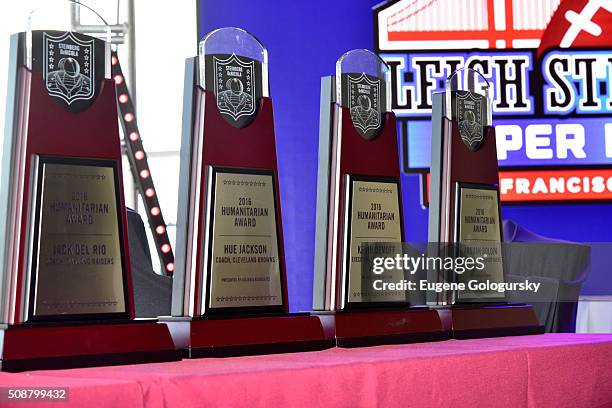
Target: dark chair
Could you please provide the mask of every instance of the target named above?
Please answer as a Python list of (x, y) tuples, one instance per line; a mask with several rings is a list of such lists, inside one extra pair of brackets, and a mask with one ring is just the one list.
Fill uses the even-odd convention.
[(531, 281), (542, 283), (538, 294), (518, 292), (513, 292), (510, 301), (532, 304), (540, 321), (544, 325), (547, 332), (575, 332), (576, 324), (577, 304), (581, 286), (588, 276), (591, 252), (590, 246), (566, 241), (547, 238), (530, 231), (511, 220), (503, 221), (504, 242), (513, 244), (506, 247), (504, 251), (504, 263), (507, 282), (523, 281), (527, 278)]
[(171, 311), (172, 278), (156, 274), (153, 269), (151, 255), (149, 248), (146, 234), (144, 224), (139, 214), (135, 211), (128, 208), (127, 213), (129, 248), (131, 265), (135, 310), (136, 317), (140, 318), (164, 316), (169, 316)]

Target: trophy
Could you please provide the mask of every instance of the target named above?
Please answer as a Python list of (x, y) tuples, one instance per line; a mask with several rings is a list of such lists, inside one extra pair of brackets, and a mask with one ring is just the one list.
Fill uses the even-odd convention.
[(378, 290), (382, 284), (403, 281), (405, 271), (395, 268), (379, 275), (371, 272), (368, 253), (391, 254), (402, 252), (403, 221), (395, 115), (390, 110), (389, 69), (383, 60), (369, 50), (353, 50), (344, 54), (336, 63), (336, 76), (322, 77), (321, 90), (315, 267), (313, 298), (313, 308), (320, 317), (327, 331), (336, 338), (337, 345), (346, 347), (390, 343), (443, 339), (446, 334), (435, 311), (424, 308), (410, 308), (410, 296), (407, 290)]
[(133, 321), (134, 314), (121, 169), (121, 156), (115, 84), (110, 77), (110, 29), (101, 17), (88, 7), (75, 2), (52, 2), (54, 15), (70, 16), (75, 11), (106, 27), (101, 39), (65, 29), (70, 25), (59, 22), (54, 26), (39, 27), (50, 9), (45, 7), (30, 12), (26, 31), (11, 36), (6, 127), (3, 152), (1, 189), (2, 247), (3, 265), (0, 296), (2, 370), (8, 371), (175, 360), (181, 357), (175, 350), (167, 327), (154, 320)]
[[(530, 305), (509, 305), (503, 292), (485, 289), (492, 283), (499, 284), (504, 282), (501, 211), (500, 206), (498, 168), (496, 149), (495, 130), (492, 124), (491, 89), (487, 80), (477, 71), (470, 69), (458, 69), (446, 81), (445, 91), (433, 94), (429, 220), (429, 255), (447, 258), (469, 257), (482, 263), (482, 267), (467, 272), (432, 268), (428, 270), (428, 281), (434, 283), (463, 284), (448, 290), (428, 292), (428, 304), (437, 308), (445, 325), (455, 338), (483, 337), (542, 333), (543, 329)], [(473, 289), (479, 287), (486, 288), (482, 290)]]
[(267, 50), (254, 36), (239, 28), (222, 28), (209, 33), (200, 43), (198, 57), (187, 60), (184, 96), (184, 122), (181, 152), (180, 191), (178, 215), (176, 267), (173, 284), (172, 317), (166, 318), (176, 345), (189, 357), (293, 351), (325, 348), (329, 345), (317, 316), (288, 313), (288, 304), (272, 102), (269, 96)]

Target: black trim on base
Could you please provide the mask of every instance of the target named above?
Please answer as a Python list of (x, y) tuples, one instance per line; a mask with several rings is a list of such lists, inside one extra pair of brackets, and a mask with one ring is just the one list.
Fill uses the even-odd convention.
[(338, 338), (336, 340), (337, 347), (344, 348), (348, 348), (365, 347), (382, 345), (399, 344), (420, 343), (425, 342), (444, 341), (450, 339), (450, 333), (446, 331), (442, 331), (440, 332), (418, 333), (395, 334), (375, 336), (354, 337)]
[(181, 350), (163, 350), (161, 351), (133, 352), (88, 355), (66, 356), (17, 359), (3, 360), (0, 362), (2, 371), (7, 372), (17, 372), (37, 370), (48, 370), (78, 368), (93, 367), (115, 365), (142, 364), (151, 363), (181, 361)]
[(256, 355), (263, 355), (302, 352), (315, 351), (319, 351), (335, 347), (335, 339), (327, 339), (325, 340), (301, 341), (275, 343), (255, 344), (215, 347), (195, 348), (183, 349), (183, 358), (227, 357), (232, 357)]
[(464, 330), (452, 330), (452, 338), (462, 340), (481, 338), (500, 337), (510, 336), (531, 335), (544, 334), (545, 330), (543, 325), (535, 325), (531, 326), (508, 327), (494, 328), (487, 328)]
[[(191, 321), (206, 320), (227, 320), (250, 319), (276, 317), (289, 317), (310, 316), (311, 314), (307, 312), (255, 312), (251, 311), (251, 313), (239, 314), (230, 314), (228, 315), (220, 313), (214, 313), (191, 317)], [(161, 322), (172, 321), (172, 316), (168, 320), (165, 316)], [(180, 321), (182, 317), (176, 318)]]

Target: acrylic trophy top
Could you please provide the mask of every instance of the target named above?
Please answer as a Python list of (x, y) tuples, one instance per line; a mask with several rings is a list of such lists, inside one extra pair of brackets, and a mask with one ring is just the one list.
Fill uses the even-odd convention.
[(354, 127), (365, 139), (370, 140), (377, 136), (384, 123), (384, 113), (389, 112), (391, 105), (390, 100), (389, 83), (390, 79), (389, 68), (383, 60), (371, 51), (364, 49), (355, 49), (347, 52), (339, 58), (336, 64), (336, 100), (338, 104), (349, 109)]
[[(485, 110), (483, 117), (485, 126), (490, 126), (492, 122), (491, 117), (491, 87), (488, 81), (479, 71), (469, 68), (462, 68), (453, 72), (447, 79), (445, 85), (445, 91), (447, 94), (447, 99), (454, 92), (464, 93), (469, 92), (473, 98), (479, 100)], [(447, 104), (447, 117), (451, 118), (450, 104)]]
[(39, 5), (31, 10), (21, 23), (25, 25), (25, 30), (21, 30), (17, 36), (23, 57), (22, 64), (31, 71), (33, 76), (41, 78), (50, 97), (69, 111), (76, 113), (88, 109), (96, 98), (104, 80), (111, 78), (111, 59), (110, 51), (111, 29), (104, 19), (91, 8), (72, 0), (48, 0), (41, 2), (34, 2)]
[(256, 37), (243, 29), (232, 27), (228, 27), (215, 30), (207, 34), (199, 43), (199, 84), (203, 88), (214, 93), (219, 111), (228, 122), (236, 127), (246, 127), (256, 116), (258, 98), (269, 96), (268, 75), (268, 57), (266, 48)]
[(45, 78), (54, 73), (61, 73), (63, 77), (76, 81), (82, 80), (86, 82), (111, 77), (110, 56), (111, 28), (101, 15), (91, 8), (74, 0), (46, 0), (37, 2), (26, 17), (25, 38), (25, 66), (31, 70), (41, 70)]
[(455, 119), (458, 123), (460, 135), (464, 143), (470, 150), (475, 151), (480, 147), (484, 139), (484, 127), (491, 126), (492, 122), (491, 95), (491, 88), (489, 83), (481, 73), (473, 69), (467, 68), (462, 68), (453, 72), (447, 80), (445, 86), (445, 116), (449, 119)]

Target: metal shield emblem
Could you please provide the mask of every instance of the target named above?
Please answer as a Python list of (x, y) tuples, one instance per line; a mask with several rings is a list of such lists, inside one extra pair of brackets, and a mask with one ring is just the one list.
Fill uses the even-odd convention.
[(217, 56), (213, 57), (214, 77), (214, 92), (216, 96), (217, 106), (221, 114), (235, 127), (244, 127), (253, 119), (256, 111), (256, 86), (257, 82), (256, 78), (255, 61), (251, 59), (239, 57), (233, 54), (230, 57), (223, 59)]
[(79, 39), (69, 31), (59, 36), (53, 36), (46, 32), (43, 35), (43, 50), (44, 60), (43, 71), (46, 88), (49, 94), (62, 100), (68, 105), (79, 100), (91, 100), (95, 94), (95, 58), (94, 39), (87, 40)]
[(357, 131), (366, 139), (371, 140), (377, 135), (381, 125), (381, 109), (382, 105), (381, 96), (381, 80), (362, 73), (361, 75), (348, 74), (348, 107), (350, 111), (352, 122)]
[(484, 102), (484, 97), (468, 91), (457, 91), (456, 108), (456, 115), (458, 123), (460, 135), (465, 145), (472, 151), (476, 151), (481, 145), (484, 139), (484, 132), (482, 116), (483, 111), (482, 107)]

